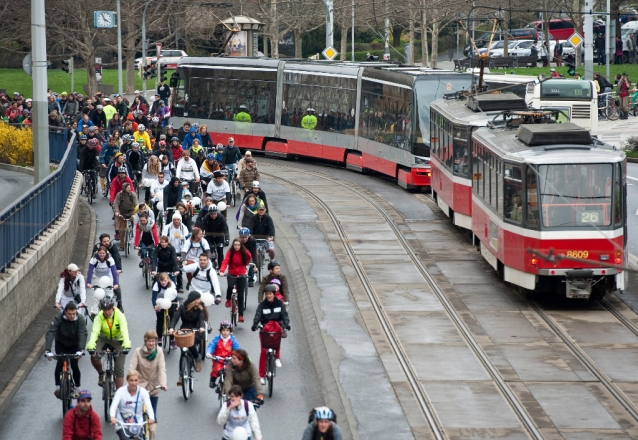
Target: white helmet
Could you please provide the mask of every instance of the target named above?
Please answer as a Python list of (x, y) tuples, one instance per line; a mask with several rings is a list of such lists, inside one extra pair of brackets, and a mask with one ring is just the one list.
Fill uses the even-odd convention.
[(152, 122), (156, 124), (159, 123), (159, 118), (157, 117), (153, 117), (152, 120)]
[(146, 129), (145, 125), (141, 124), (139, 124), (138, 127), (138, 131), (144, 131)]

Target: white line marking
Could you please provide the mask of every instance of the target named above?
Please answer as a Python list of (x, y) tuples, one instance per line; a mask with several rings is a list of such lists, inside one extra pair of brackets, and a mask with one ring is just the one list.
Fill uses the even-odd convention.
[(638, 210), (637, 210), (635, 215), (637, 215), (638, 217)]
[(632, 177), (627, 175), (626, 177), (629, 179), (636, 181), (638, 181), (638, 178)]

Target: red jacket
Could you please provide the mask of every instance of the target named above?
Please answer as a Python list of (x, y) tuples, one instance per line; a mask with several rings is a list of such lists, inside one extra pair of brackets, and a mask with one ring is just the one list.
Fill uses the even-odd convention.
[[(140, 223), (139, 220), (136, 224), (135, 228), (134, 247), (138, 247), (140, 243), (142, 232), (140, 227)], [(153, 223), (151, 229), (151, 235), (152, 233), (153, 241), (155, 246), (159, 245), (159, 237), (158, 235), (156, 223)]]
[(102, 440), (102, 431), (100, 417), (91, 407), (86, 415), (80, 416), (77, 406), (66, 412), (63, 422), (63, 429), (62, 440), (86, 440), (90, 439), (95, 440)]
[(177, 165), (177, 162), (182, 158), (183, 152), (181, 145), (179, 145), (176, 147), (171, 144), (171, 150), (173, 158), (175, 165)]
[(119, 174), (117, 177), (112, 180), (110, 188), (110, 195), (109, 200), (112, 204), (116, 196), (122, 189), (124, 183), (128, 183), (130, 184), (132, 188), (134, 188), (132, 180), (127, 176), (125, 177), (125, 181), (121, 183), (120, 179)]
[[(244, 264), (244, 258), (242, 258), (241, 252), (232, 252), (229, 250), (226, 254), (220, 268), (220, 273), (226, 272), (225, 271), (228, 266), (228, 274), (234, 277), (245, 276), (247, 272), (246, 269), (246, 264)], [(245, 250), (245, 261), (250, 263), (252, 258), (251, 253)], [(230, 259), (231, 254), (233, 254), (232, 262)]]

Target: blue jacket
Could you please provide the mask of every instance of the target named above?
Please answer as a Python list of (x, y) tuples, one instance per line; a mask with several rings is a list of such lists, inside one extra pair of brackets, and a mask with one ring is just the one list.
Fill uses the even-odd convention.
[(100, 163), (108, 166), (110, 163), (112, 158), (114, 157), (115, 153), (119, 152), (119, 148), (115, 145), (114, 144), (113, 148), (109, 148), (109, 146), (107, 142), (104, 146), (103, 144), (100, 155)]
[[(83, 118), (79, 120), (78, 125), (78, 132), (81, 133), (83, 128), (84, 122)], [(88, 123), (87, 121), (87, 126), (90, 127), (94, 126), (93, 122), (89, 119)]]
[[(206, 351), (207, 354), (213, 355), (218, 343), (222, 336), (218, 334), (209, 344)], [(232, 342), (232, 350), (236, 350), (240, 349), (240, 346), (237, 341), (234, 335), (231, 332), (230, 338)]]
[(198, 139), (201, 146), (203, 143), (201, 137), (199, 133), (195, 133), (195, 137), (192, 137), (190, 132), (185, 137), (182, 146), (183, 150), (186, 150), (191, 148), (194, 139)]

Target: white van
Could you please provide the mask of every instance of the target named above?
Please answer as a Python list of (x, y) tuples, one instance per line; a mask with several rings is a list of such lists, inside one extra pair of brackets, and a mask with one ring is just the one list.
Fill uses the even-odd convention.
[(626, 42), (628, 39), (630, 34), (634, 32), (634, 36), (638, 36), (638, 21), (631, 21), (622, 25), (621, 30), (621, 39), (623, 42), (623, 50), (625, 53), (628, 51)]

